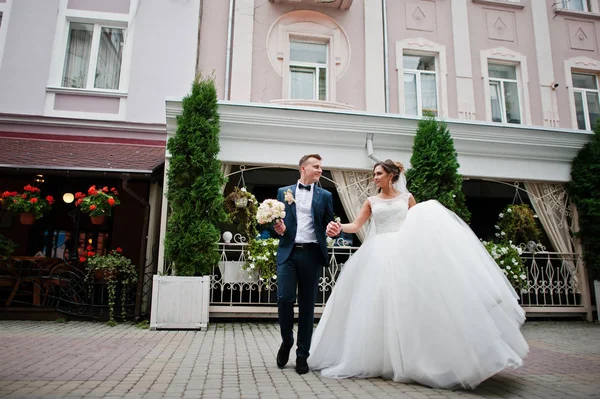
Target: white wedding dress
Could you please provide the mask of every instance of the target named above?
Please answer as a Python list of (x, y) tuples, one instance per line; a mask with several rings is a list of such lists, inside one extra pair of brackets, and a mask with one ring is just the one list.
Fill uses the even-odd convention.
[(308, 361), (310, 369), (320, 370), (323, 376), (336, 378), (355, 377), (382, 377), (401, 382), (416, 382), (433, 387), (448, 388), (473, 388), (486, 379), (508, 367), (516, 368), (522, 365), (529, 348), (520, 330), (526, 315), (518, 303), (516, 293), (476, 236), (460, 218), (436, 201), (426, 201), (408, 209), (409, 194), (405, 193), (393, 199), (369, 198), (375, 232), (367, 238), (361, 247), (345, 264), (313, 336)]

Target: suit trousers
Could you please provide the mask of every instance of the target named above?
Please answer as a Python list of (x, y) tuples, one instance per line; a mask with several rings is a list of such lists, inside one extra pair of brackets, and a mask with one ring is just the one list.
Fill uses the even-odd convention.
[(277, 281), (278, 291), (277, 295), (279, 323), (283, 344), (290, 349), (294, 342), (293, 332), (294, 314), (294, 305), (296, 301), (296, 290), (297, 294), (299, 312), (298, 321), (297, 348), (296, 357), (308, 358), (314, 323), (314, 310), (321, 268), (319, 260), (322, 256), (320, 246), (316, 244), (295, 244), (291, 254), (285, 262), (277, 265)]

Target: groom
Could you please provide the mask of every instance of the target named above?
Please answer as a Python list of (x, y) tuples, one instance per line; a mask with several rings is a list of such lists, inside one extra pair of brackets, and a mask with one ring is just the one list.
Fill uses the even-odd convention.
[(316, 185), (322, 174), (321, 156), (317, 154), (310, 154), (302, 157), (299, 162), (300, 179), (296, 184), (278, 189), (277, 199), (285, 205), (286, 217), (274, 224), (275, 231), (281, 236), (277, 253), (278, 301), (278, 315), (282, 340), (283, 341), (277, 354), (277, 366), (282, 369), (287, 363), (294, 340), (293, 333), (294, 311), (297, 290), (299, 307), (296, 361), (296, 370), (298, 374), (306, 374), (309, 370), (307, 362), (310, 347), (314, 321), (314, 308), (316, 299), (318, 282), (321, 272), (321, 266), (328, 266), (328, 253), (326, 239), (326, 225), (334, 220), (332, 194)]

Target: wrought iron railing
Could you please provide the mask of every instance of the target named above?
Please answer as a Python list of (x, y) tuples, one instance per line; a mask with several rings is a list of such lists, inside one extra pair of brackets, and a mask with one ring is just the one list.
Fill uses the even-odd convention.
[[(523, 252), (521, 256), (524, 261), (527, 272), (528, 288), (519, 292), (521, 306), (525, 308), (565, 308), (584, 307), (581, 285), (581, 275), (582, 261), (580, 255), (549, 252)], [(256, 314), (267, 308), (276, 306), (277, 298), (277, 281), (265, 281), (255, 274), (250, 274), (241, 268), (246, 259), (246, 243), (219, 243), (219, 249), (221, 260), (219, 267), (214, 270), (211, 277), (211, 306), (220, 313), (237, 313), (240, 308), (253, 307)], [(333, 246), (329, 248), (330, 258), (330, 267), (322, 269), (322, 274), (319, 280), (319, 290), (316, 303), (317, 309), (324, 306), (334, 287), (337, 279), (345, 263), (359, 247), (341, 246)]]

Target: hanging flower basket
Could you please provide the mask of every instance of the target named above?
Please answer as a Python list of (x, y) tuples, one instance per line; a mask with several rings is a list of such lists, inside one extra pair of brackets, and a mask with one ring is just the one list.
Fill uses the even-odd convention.
[(91, 222), (92, 224), (97, 225), (101, 225), (104, 223), (105, 219), (105, 215), (101, 215), (99, 216), (90, 216)]
[(33, 213), (20, 213), (20, 223), (24, 225), (31, 225), (34, 223), (35, 219), (35, 217)]
[(23, 193), (5, 191), (2, 195), (3, 202), (6, 201), (8, 205), (9, 210), (20, 213), (20, 220), (22, 224), (27, 225), (33, 224), (35, 220), (41, 218), (44, 214), (50, 210), (51, 206), (54, 202), (54, 198), (51, 196), (41, 197), (39, 188), (29, 185), (25, 185)]

